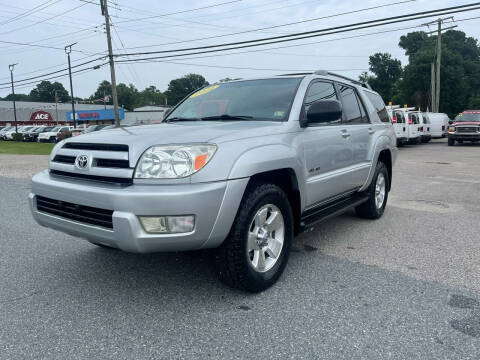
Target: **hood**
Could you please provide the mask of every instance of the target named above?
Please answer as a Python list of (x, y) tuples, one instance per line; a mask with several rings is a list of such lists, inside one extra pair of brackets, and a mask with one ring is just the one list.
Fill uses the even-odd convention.
[(471, 121), (467, 122), (456, 122), (452, 123), (451, 127), (452, 126), (467, 125), (480, 125), (480, 121)]
[(80, 135), (73, 138), (69, 138), (67, 142), (90, 143), (124, 144), (129, 145), (131, 156), (136, 158), (148, 148), (155, 145), (202, 143), (209, 142), (219, 144), (223, 142), (237, 140), (244, 138), (278, 134), (287, 131), (287, 127), (285, 122), (262, 121), (236, 121), (228, 122), (214, 121), (210, 122), (192, 121), (184, 122), (166, 123), (97, 131), (87, 134)]

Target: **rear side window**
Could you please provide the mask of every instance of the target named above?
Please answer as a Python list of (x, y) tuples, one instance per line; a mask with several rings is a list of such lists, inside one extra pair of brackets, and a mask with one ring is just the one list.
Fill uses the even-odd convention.
[(355, 124), (360, 124), (369, 122), (364, 109), (363, 110), (363, 105), (358, 97), (354, 88), (341, 84), (339, 84), (340, 93), (343, 107), (344, 120), (343, 121), (344, 123)]
[(376, 110), (379, 117), (382, 122), (386, 122), (386, 123), (390, 122), (390, 119), (384, 103), (382, 98), (378, 94), (372, 93), (368, 91), (364, 91), (370, 101)]
[(413, 124), (419, 124), (419, 119), (417, 114), (409, 114), (409, 116), (411, 119)]
[(399, 111), (395, 112), (394, 112), (393, 116), (396, 120), (397, 123), (405, 123), (405, 118), (403, 112)]

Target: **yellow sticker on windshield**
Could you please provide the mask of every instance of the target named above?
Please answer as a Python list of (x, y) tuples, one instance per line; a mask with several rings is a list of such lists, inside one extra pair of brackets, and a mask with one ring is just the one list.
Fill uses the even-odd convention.
[(211, 86), (198, 91), (191, 95), (190, 98), (192, 98), (203, 95), (212, 91), (219, 87), (219, 85), (213, 85), (215, 86)]
[(275, 117), (283, 117), (285, 115), (285, 111), (275, 111), (274, 114)]

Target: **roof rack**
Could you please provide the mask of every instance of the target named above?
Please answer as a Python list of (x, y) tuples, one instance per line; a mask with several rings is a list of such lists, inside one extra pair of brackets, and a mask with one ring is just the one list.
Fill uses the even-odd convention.
[(353, 83), (369, 89), (372, 90), (369, 84), (367, 83), (362, 82), (343, 75), (337, 74), (329, 71), (323, 70), (319, 70), (315, 72), (315, 74), (320, 75), (324, 75), (334, 76), (342, 79), (347, 80)]
[(367, 83), (364, 83), (358, 80), (341, 75), (325, 70), (318, 70), (313, 72), (297, 73), (282, 74), (277, 76), (287, 76), (310, 75), (312, 74), (324, 76), (332, 76), (340, 78), (348, 81), (361, 86), (368, 89), (372, 90), (371, 86)]

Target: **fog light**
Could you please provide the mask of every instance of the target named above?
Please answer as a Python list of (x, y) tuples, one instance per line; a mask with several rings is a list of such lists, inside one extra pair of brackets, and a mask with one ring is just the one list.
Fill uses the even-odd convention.
[(195, 219), (194, 215), (188, 215), (184, 216), (140, 216), (139, 218), (142, 225), (145, 231), (149, 233), (174, 234), (175, 233), (185, 233), (192, 232), (194, 228), (195, 224)]

